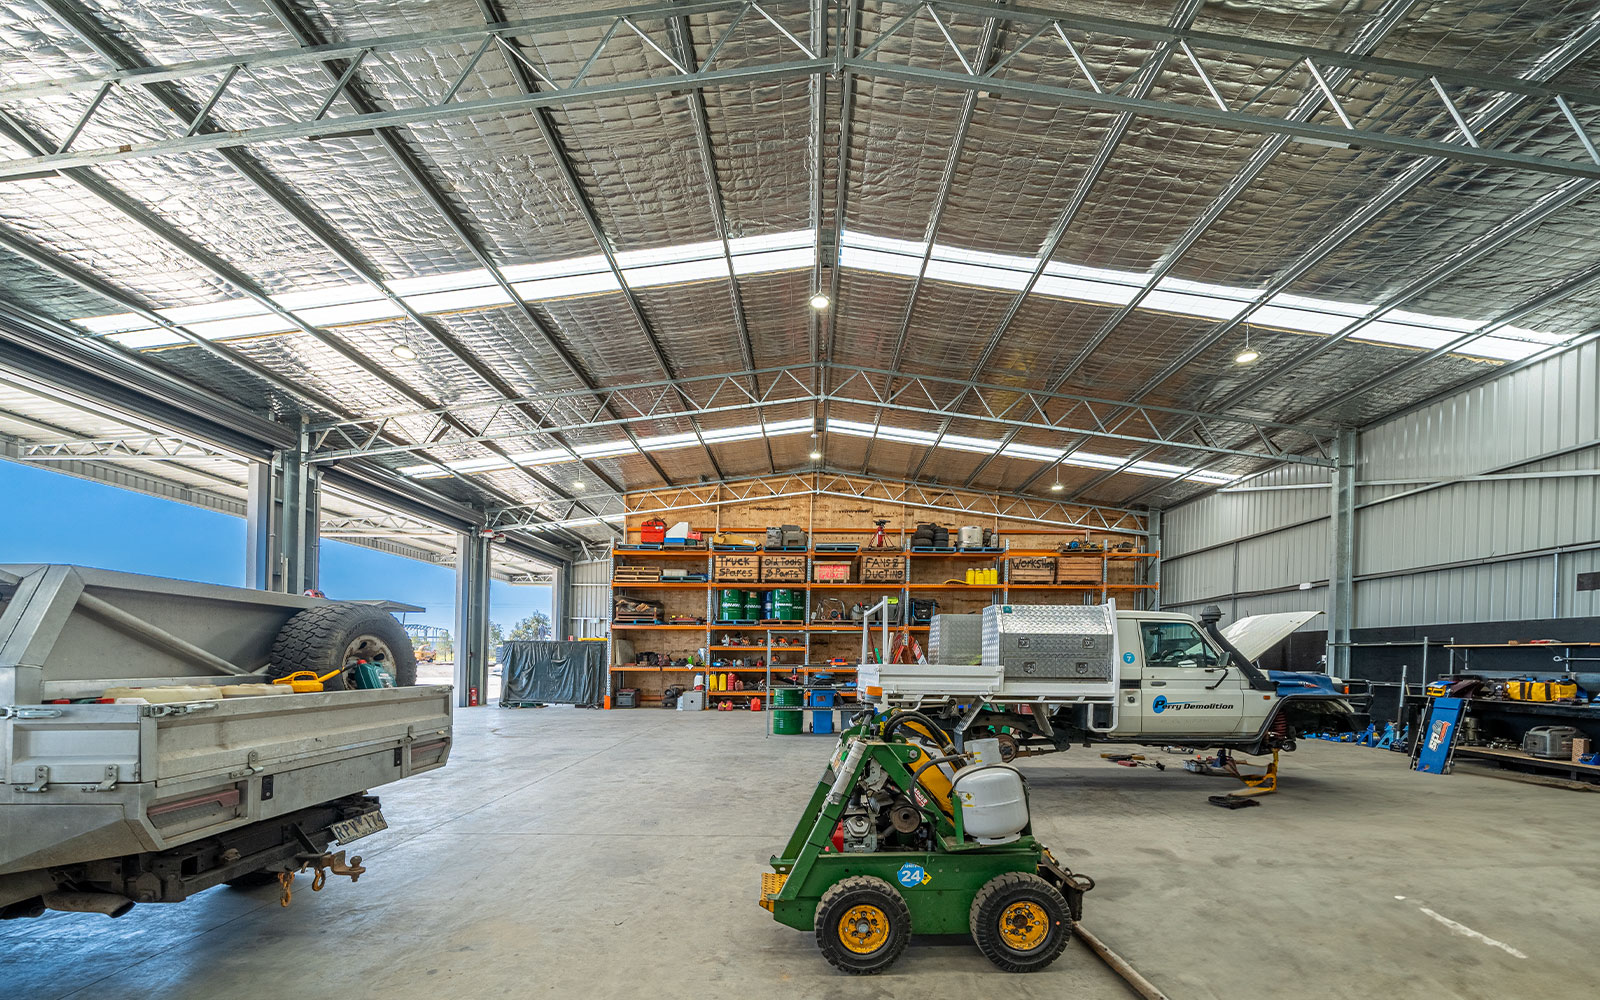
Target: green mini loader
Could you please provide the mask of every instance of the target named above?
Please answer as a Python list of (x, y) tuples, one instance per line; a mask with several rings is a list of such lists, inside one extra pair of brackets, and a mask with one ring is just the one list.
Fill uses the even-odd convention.
[(795, 830), (763, 879), (760, 903), (778, 922), (813, 933), (826, 960), (847, 974), (875, 974), (893, 964), (913, 934), (970, 933), (980, 950), (996, 967), (1009, 972), (1034, 972), (1049, 966), (1065, 948), (1093, 881), (1063, 868), (1032, 834), (1026, 787), (1020, 772), (999, 762), (999, 745), (991, 740), (972, 741), (959, 753), (935, 723), (913, 711), (901, 711), (871, 719), (845, 731)]

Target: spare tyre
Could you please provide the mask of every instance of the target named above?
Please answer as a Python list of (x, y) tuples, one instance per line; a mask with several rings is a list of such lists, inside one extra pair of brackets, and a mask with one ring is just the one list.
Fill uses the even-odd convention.
[(372, 664), (397, 686), (410, 686), (416, 683), (416, 662), (410, 638), (400, 623), (390, 613), (366, 604), (330, 603), (299, 612), (282, 626), (274, 641), (266, 673), (271, 680), (299, 671), (313, 671), (318, 677), (338, 671), (324, 683), (325, 690), (343, 690), (355, 687), (355, 666), (363, 660)]

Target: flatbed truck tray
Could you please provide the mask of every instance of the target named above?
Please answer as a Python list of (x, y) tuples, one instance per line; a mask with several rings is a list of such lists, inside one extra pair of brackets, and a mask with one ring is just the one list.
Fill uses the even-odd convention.
[(108, 704), (61, 704), (0, 706), (0, 748), (6, 781), (0, 788), (0, 875), (101, 858), (160, 851), (318, 805), (445, 765), (450, 751), (452, 689), (446, 685), (225, 699), (168, 705)]

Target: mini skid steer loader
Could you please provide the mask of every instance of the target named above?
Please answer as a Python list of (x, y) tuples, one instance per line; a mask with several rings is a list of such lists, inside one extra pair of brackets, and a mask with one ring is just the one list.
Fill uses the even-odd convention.
[(1026, 785), (1019, 771), (1001, 762), (996, 740), (974, 740), (960, 753), (933, 721), (911, 711), (899, 711), (867, 720), (845, 731), (795, 830), (763, 879), (760, 903), (779, 923), (813, 932), (825, 958), (844, 973), (880, 973), (898, 958), (912, 934), (970, 933), (980, 950), (996, 967), (1009, 972), (1033, 972), (1047, 967), (1064, 951), (1092, 880), (1065, 869), (1032, 834)]

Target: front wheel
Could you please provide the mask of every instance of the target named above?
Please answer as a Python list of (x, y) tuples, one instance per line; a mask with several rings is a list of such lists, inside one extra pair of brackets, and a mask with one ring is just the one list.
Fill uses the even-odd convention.
[(815, 935), (819, 948), (830, 964), (847, 973), (858, 975), (876, 974), (890, 966), (905, 948), (909, 940), (911, 919), (909, 909), (900, 894), (886, 881), (871, 876), (854, 876), (840, 881), (828, 889), (819, 902), (815, 918)]
[(1010, 872), (991, 879), (975, 896), (969, 914), (969, 926), (975, 943), (992, 964), (1004, 971), (1018, 973), (1039, 971), (1053, 963), (1069, 942), (1071, 927), (1068, 904), (1059, 890), (1035, 874), (1024, 872)]

